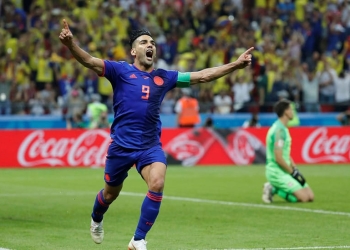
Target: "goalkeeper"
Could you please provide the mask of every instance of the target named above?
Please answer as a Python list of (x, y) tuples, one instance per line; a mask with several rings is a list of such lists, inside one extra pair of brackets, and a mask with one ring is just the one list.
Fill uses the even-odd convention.
[(291, 138), (287, 126), (286, 126), (289, 121), (293, 119), (293, 111), (288, 100), (283, 99), (276, 103), (274, 109), (279, 119), (272, 125), (267, 134), (266, 141), (267, 158), (266, 171), (266, 175), (268, 182), (264, 184), (262, 200), (267, 203), (271, 203), (275, 194), (290, 202), (309, 202), (313, 201), (314, 197), (313, 191), (311, 189), (303, 176), (296, 167), (290, 155), (291, 147)]

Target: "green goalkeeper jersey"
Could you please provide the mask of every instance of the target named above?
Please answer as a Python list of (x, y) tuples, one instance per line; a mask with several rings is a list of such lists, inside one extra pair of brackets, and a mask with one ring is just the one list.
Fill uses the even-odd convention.
[(282, 149), (283, 160), (284, 159), (288, 165), (291, 165), (290, 153), (291, 151), (291, 137), (289, 133), (288, 128), (278, 119), (271, 127), (268, 132), (266, 138), (266, 158), (267, 160), (266, 171), (271, 171), (275, 172), (281, 170), (285, 172), (277, 163), (275, 157), (274, 150), (277, 148)]

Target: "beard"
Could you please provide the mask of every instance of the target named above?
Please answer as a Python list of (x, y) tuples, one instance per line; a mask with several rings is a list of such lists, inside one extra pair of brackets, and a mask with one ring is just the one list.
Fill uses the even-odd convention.
[(147, 68), (149, 68), (153, 66), (154, 62), (153, 58), (152, 57), (152, 61), (149, 61), (145, 55), (142, 59), (141, 61), (140, 59), (140, 63)]

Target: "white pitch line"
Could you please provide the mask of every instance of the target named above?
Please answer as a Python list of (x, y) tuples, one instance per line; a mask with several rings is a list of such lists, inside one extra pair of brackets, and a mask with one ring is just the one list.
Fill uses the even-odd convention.
[(12, 249), (2, 248), (0, 246), (0, 250), (10, 250)]
[[(226, 250), (296, 250), (319, 249), (350, 249), (350, 246), (316, 246), (314, 247), (301, 247), (283, 248), (253, 248), (235, 249), (223, 249)], [(212, 249), (215, 250), (219, 250), (217, 249)]]
[[(288, 206), (282, 206), (262, 204), (247, 203), (213, 200), (194, 198), (183, 197), (171, 196), (165, 196), (162, 198), (169, 200), (183, 201), (199, 203), (215, 204), (219, 205), (236, 206), (252, 208), (259, 208), (280, 210), (284, 210), (302, 212), (321, 214), (331, 215), (346, 216), (350, 217), (350, 212), (344, 212), (324, 210), (312, 209), (296, 207)], [(97, 191), (95, 192), (55, 192), (39, 193), (35, 193), (35, 196), (68, 196), (91, 195), (96, 195)], [(0, 194), (0, 197), (19, 197), (32, 196), (33, 194), (26, 193), (22, 194), (18, 193), (19, 194)], [(122, 192), (121, 191), (121, 195), (129, 196), (144, 197), (146, 193)]]
[[(296, 211), (313, 213), (326, 214), (332, 215), (349, 216), (350, 218), (350, 213), (348, 212), (342, 212), (323, 210), (318, 210), (312, 209), (302, 208), (287, 206), (282, 206), (270, 205), (260, 204), (248, 203), (236, 202), (224, 201), (212, 200), (193, 198), (182, 197), (170, 196), (165, 196), (163, 197), (164, 199), (173, 200), (184, 201), (200, 203), (215, 204), (225, 205), (232, 206), (241, 206), (245, 207), (262, 208), (268, 209), (285, 210)], [(146, 195), (140, 193), (126, 192), (121, 192), (122, 195), (135, 196), (144, 196)]]

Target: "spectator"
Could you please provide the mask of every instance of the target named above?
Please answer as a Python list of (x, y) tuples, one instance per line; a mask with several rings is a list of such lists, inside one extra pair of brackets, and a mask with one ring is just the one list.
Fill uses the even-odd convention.
[(165, 96), (165, 97), (161, 105), (161, 113), (164, 114), (173, 114), (174, 112), (174, 107), (176, 102), (174, 97), (174, 93), (173, 91), (169, 91)]
[(100, 102), (100, 96), (94, 93), (91, 97), (92, 101), (87, 107), (87, 117), (88, 117), (90, 121), (89, 128), (92, 129), (101, 128), (105, 128), (106, 126), (106, 121), (108, 125), (107, 114), (107, 106), (104, 104)]
[(214, 99), (214, 105), (215, 107), (214, 112), (220, 114), (228, 114), (231, 112), (232, 106), (232, 100), (230, 96), (225, 92), (227, 91), (222, 90), (220, 94), (215, 96)]
[(251, 119), (245, 121), (242, 126), (244, 128), (253, 127), (257, 127), (257, 128), (261, 127), (260, 123), (259, 122), (258, 114), (257, 113), (253, 113)]
[(25, 114), (24, 110), (25, 106), (24, 95), (24, 91), (17, 83), (13, 83), (13, 81), (10, 89), (9, 98), (9, 99), (11, 103), (12, 107), (11, 107), (13, 114)]
[(199, 108), (198, 102), (196, 98), (191, 97), (191, 89), (185, 88), (183, 89), (182, 90), (182, 96), (176, 103), (175, 107), (175, 111), (178, 115), (178, 126), (181, 127), (193, 127), (199, 123), (200, 123)]
[(323, 58), (324, 68), (321, 72), (319, 81), (320, 91), (320, 100), (321, 104), (330, 104), (334, 103), (334, 96), (335, 90), (334, 86), (333, 77), (332, 76), (336, 74), (335, 70), (331, 68), (327, 60)]
[(11, 113), (11, 107), (10, 96), (11, 84), (12, 84), (10, 80), (6, 79), (6, 75), (2, 72), (0, 72), (0, 115), (10, 115)]
[[(284, 91), (288, 92), (288, 88), (289, 86), (287, 82), (286, 83), (287, 78), (286, 76), (286, 72), (278, 72), (275, 77), (270, 96), (270, 101), (275, 102), (277, 102), (279, 98), (278, 95), (279, 92)], [(290, 98), (289, 93), (287, 97), (289, 100)]]
[[(335, 70), (337, 74), (350, 68), (350, 6), (348, 1), (295, 1), (289, 0), (279, 1), (227, 0), (167, 1), (162, 0), (144, 1), (107, 1), (97, 0), (95, 1), (73, 1), (69, 3), (62, 1), (23, 1), (23, 9), (16, 7), (20, 1), (0, 1), (1, 7), (0, 23), (4, 24), (0, 30), (0, 72), (5, 72), (7, 79), (16, 84), (9, 93), (16, 107), (10, 112), (18, 114), (30, 113), (28, 101), (36, 99), (36, 91), (44, 91), (46, 83), (52, 83), (55, 99), (60, 103), (67, 103), (72, 90), (77, 83), (84, 91), (83, 97), (88, 103), (92, 94), (100, 94), (102, 103), (109, 105), (111, 98), (112, 88), (106, 80), (88, 72), (71, 60), (70, 52), (56, 39), (61, 19), (69, 12), (69, 18), (73, 20), (71, 28), (80, 32), (75, 33), (78, 39), (87, 45), (85, 49), (94, 56), (107, 59), (131, 61), (127, 42), (129, 29), (146, 26), (154, 35), (158, 48), (156, 67), (186, 71), (196, 71), (207, 67), (228, 63), (243, 47), (256, 46), (252, 63), (252, 72), (246, 72), (243, 82), (256, 82), (258, 91), (251, 89), (243, 101), (244, 105), (238, 103), (235, 108), (240, 112), (248, 110), (246, 100), (259, 102), (262, 111), (271, 111), (270, 95), (279, 73), (286, 72), (281, 81), (287, 84), (290, 98), (298, 102), (301, 88), (300, 65), (305, 62), (308, 66), (308, 71), (320, 73), (320, 102), (332, 106), (344, 92), (338, 89), (338, 82), (330, 82), (328, 71)], [(213, 93), (218, 93), (222, 90), (229, 90), (232, 86), (241, 87), (236, 79), (227, 81), (223, 78), (212, 84), (197, 86), (192, 95), (200, 101), (201, 112), (212, 113)], [(36, 85), (35, 91), (30, 85), (30, 81), (34, 81)], [(44, 113), (57, 113), (57, 108)], [(27, 91), (32, 92), (29, 99)], [(274, 90), (275, 98), (278, 90)], [(193, 58), (185, 60), (186, 56)]]
[(85, 113), (86, 105), (83, 92), (79, 87), (74, 86), (74, 87), (70, 92), (67, 99), (66, 106), (67, 110), (65, 116), (66, 122), (67, 120), (72, 121), (74, 116)]
[(349, 109), (341, 113), (337, 116), (337, 120), (339, 121), (341, 125), (345, 126), (349, 126), (350, 124), (350, 108), (347, 108)]
[(52, 85), (51, 83), (47, 83), (46, 82), (45, 87), (41, 92), (40, 90), (40, 96), (45, 112), (45, 113), (49, 113), (53, 114), (58, 112), (55, 111), (57, 107), (55, 92), (52, 87)]
[(317, 75), (313, 72), (308, 71), (308, 72), (303, 73), (301, 85), (302, 90), (304, 107), (306, 112), (318, 112), (320, 111), (319, 102), (319, 74)]
[(212, 113), (213, 111), (213, 104), (212, 99), (213, 101), (213, 95), (210, 89), (206, 88), (208, 89), (201, 89), (198, 97), (199, 105), (199, 109), (201, 112), (202, 113)]
[(257, 78), (257, 84), (259, 92), (259, 103), (262, 112), (267, 112), (268, 102), (269, 98), (268, 97), (268, 76), (267, 78), (265, 67), (261, 67), (259, 76)]
[(251, 101), (251, 93), (254, 87), (253, 83), (249, 82), (245, 82), (244, 76), (238, 76), (237, 82), (233, 84), (232, 91), (234, 95), (234, 103), (233, 107), (236, 112), (247, 112), (248, 108), (247, 104)]
[(31, 81), (29, 85), (24, 91), (24, 95), (25, 107), (26, 113), (30, 113), (30, 107), (29, 102), (30, 104), (31, 100), (36, 98), (36, 92), (37, 94), (36, 85), (34, 81)]
[(29, 100), (30, 114), (38, 116), (40, 115), (44, 115), (45, 114), (44, 103), (42, 99), (41, 100), (40, 92), (36, 92), (35, 97)]
[(331, 76), (334, 83), (335, 89), (335, 110), (339, 112), (342, 112), (347, 109), (347, 108), (350, 104), (350, 76), (349, 72), (346, 72), (342, 71), (339, 75), (338, 77), (336, 74)]
[[(85, 78), (84, 79), (84, 83), (83, 88), (87, 102), (90, 102), (92, 100), (92, 96), (98, 94), (98, 76), (91, 70), (89, 70)], [(67, 87), (70, 88), (74, 82), (75, 81), (68, 81)]]
[(72, 116), (72, 119), (68, 119), (66, 125), (67, 130), (76, 129), (82, 129), (86, 128), (86, 123), (84, 122), (82, 114), (78, 113), (77, 113)]

